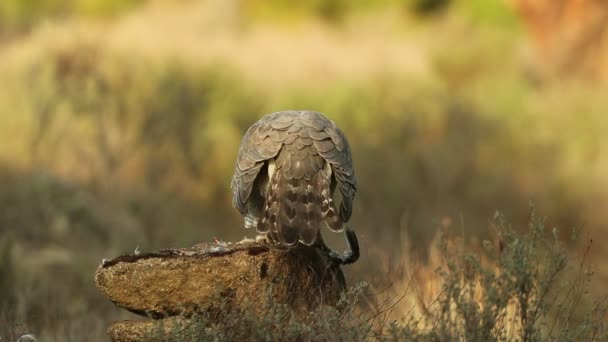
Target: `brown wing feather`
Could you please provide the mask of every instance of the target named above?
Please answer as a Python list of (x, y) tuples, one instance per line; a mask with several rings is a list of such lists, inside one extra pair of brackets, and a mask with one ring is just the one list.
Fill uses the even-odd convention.
[(308, 112), (302, 115), (302, 121), (310, 127), (310, 135), (313, 140), (314, 145), (320, 156), (324, 158), (330, 164), (336, 180), (338, 188), (342, 196), (342, 201), (340, 209), (340, 217), (344, 223), (350, 219), (352, 212), (352, 204), (356, 190), (356, 181), (350, 148), (347, 140), (342, 131), (337, 127), (333, 121), (329, 120), (315, 112)]
[(234, 176), (232, 177), (231, 187), (233, 191), (233, 205), (243, 214), (247, 214), (247, 202), (251, 194), (253, 184), (257, 176), (265, 161), (276, 156), (282, 147), (281, 135), (271, 127), (272, 117), (266, 116), (258, 121), (248, 129), (241, 142), (237, 159)]

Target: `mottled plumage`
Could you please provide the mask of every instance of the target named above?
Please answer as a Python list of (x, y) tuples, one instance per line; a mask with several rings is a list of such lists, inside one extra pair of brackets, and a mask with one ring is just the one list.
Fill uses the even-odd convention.
[[(273, 240), (289, 245), (299, 242), (308, 245), (312, 245), (319, 241), (319, 229), (324, 226), (335, 232), (342, 231), (352, 212), (352, 204), (356, 189), (356, 183), (350, 148), (344, 135), (334, 122), (326, 118), (322, 114), (310, 111), (282, 111), (265, 116), (251, 126), (246, 133), (241, 143), (232, 184), (234, 206), (244, 215), (246, 228), (256, 227), (259, 233), (268, 234)], [(338, 211), (334, 202), (334, 189), (338, 189), (340, 206)]]

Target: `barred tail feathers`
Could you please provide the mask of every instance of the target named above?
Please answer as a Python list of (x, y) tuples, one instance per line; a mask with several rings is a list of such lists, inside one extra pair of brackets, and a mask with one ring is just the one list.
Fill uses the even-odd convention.
[(317, 238), (318, 232), (323, 223), (330, 229), (338, 232), (343, 230), (343, 224), (334, 206), (330, 188), (331, 178), (322, 171), (316, 172), (310, 180), (303, 177), (298, 179), (285, 177), (280, 168), (272, 176), (263, 211), (263, 216), (258, 222), (257, 229), (258, 233), (270, 233), (278, 238), (280, 242), (291, 245), (295, 244), (300, 240), (303, 244), (310, 245), (314, 244)]

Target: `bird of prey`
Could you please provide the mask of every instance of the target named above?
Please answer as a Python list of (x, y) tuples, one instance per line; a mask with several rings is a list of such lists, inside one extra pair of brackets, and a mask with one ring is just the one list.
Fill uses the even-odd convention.
[[(257, 232), (266, 236), (270, 241), (290, 246), (299, 244), (318, 247), (329, 253), (330, 259), (342, 264), (351, 263), (357, 260), (359, 251), (356, 235), (346, 224), (352, 214), (352, 205), (356, 190), (356, 182), (350, 148), (346, 138), (334, 122), (317, 112), (289, 110), (266, 115), (249, 128), (242, 140), (231, 185), (233, 193), (233, 204), (244, 217), (245, 228), (256, 228)], [(345, 231), (350, 251), (341, 254), (333, 252), (323, 242), (319, 231), (323, 226), (334, 232)]]

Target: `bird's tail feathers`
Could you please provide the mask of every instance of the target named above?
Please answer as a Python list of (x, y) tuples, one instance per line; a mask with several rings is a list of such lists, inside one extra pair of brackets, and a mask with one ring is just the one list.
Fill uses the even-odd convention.
[(336, 211), (331, 195), (330, 184), (331, 178), (322, 171), (314, 174), (311, 179), (301, 178), (287, 178), (278, 168), (271, 178), (269, 189), (262, 215), (257, 225), (257, 230), (260, 234), (273, 232), (280, 242), (290, 245), (296, 244), (298, 240), (307, 246), (315, 243), (320, 228), (323, 224), (333, 231), (343, 231), (343, 225)]

